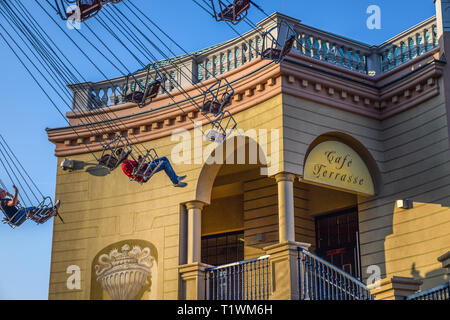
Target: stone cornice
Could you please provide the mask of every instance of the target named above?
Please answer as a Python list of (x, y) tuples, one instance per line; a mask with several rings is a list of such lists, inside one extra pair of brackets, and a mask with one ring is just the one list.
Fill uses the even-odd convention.
[[(371, 118), (381, 120), (413, 107), (439, 94), (438, 80), (442, 73), (444, 63), (435, 59), (431, 53), (418, 58), (413, 63), (381, 77), (373, 78), (363, 74), (342, 68), (298, 54), (292, 54), (280, 65), (258, 59), (222, 75), (234, 84), (235, 94), (231, 105), (227, 108), (232, 114), (236, 114), (282, 93), (298, 97)], [(132, 143), (140, 143), (157, 139), (171, 135), (174, 130), (183, 128), (189, 130), (194, 127), (194, 121), (206, 124), (210, 121), (201, 115), (191, 99), (187, 99), (181, 91), (173, 94), (178, 104), (174, 105), (167, 97), (159, 97), (151, 105), (154, 109), (147, 108), (140, 109), (134, 104), (127, 104), (92, 111), (82, 114), (67, 113), (73, 127), (48, 130), (49, 140), (56, 144), (56, 156), (67, 156), (101, 150), (104, 143), (118, 133), (128, 134)], [(116, 119), (107, 125), (99, 123), (88, 128), (82, 125), (82, 120), (88, 118), (94, 123), (98, 117)], [(200, 105), (202, 98), (196, 85), (185, 90)], [(203, 88), (211, 85), (215, 80), (211, 79), (202, 83)]]
[(340, 72), (333, 72), (337, 67), (327, 69), (323, 68), (326, 64), (318, 65), (312, 65), (313, 59), (307, 59), (309, 63), (305, 63), (305, 57), (298, 55), (291, 57), (289, 61), (281, 66), (283, 76), (283, 92), (295, 96), (380, 120), (387, 118), (425, 101), (439, 94), (438, 78), (442, 75), (444, 63), (434, 59), (434, 55), (426, 55), (410, 66), (408, 73), (404, 72), (404, 68), (400, 69), (398, 74), (392, 72), (386, 82), (386, 76), (378, 78), (371, 78), (360, 74), (347, 70), (340, 70)]

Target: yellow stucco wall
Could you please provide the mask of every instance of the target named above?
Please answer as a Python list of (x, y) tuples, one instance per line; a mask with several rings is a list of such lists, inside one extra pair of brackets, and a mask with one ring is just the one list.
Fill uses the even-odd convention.
[[(180, 205), (189, 201), (196, 200), (197, 185), (203, 164), (179, 164), (173, 166), (178, 175), (188, 175), (186, 181), (189, 185), (185, 189), (174, 188), (164, 173), (157, 173), (150, 182), (144, 185), (129, 181), (119, 168), (111, 173), (104, 169), (96, 168), (94, 157), (90, 154), (70, 156), (80, 169), (72, 172), (64, 171), (58, 166), (56, 185), (56, 198), (61, 200), (62, 204), (60, 212), (65, 221), (65, 225), (55, 220), (54, 228), (49, 295), (49, 299), (88, 299), (99, 294), (91, 291), (91, 283), (96, 277), (92, 273), (92, 263), (97, 254), (112, 244), (127, 240), (143, 240), (152, 244), (157, 251), (158, 259), (157, 266), (158, 278), (153, 280), (154, 285), (148, 290), (157, 290), (150, 295), (157, 299), (177, 299), (179, 284), (178, 266), (180, 262), (179, 248), (180, 238)], [(234, 116), (242, 129), (281, 129), (282, 121), (281, 94)], [(145, 148), (156, 148), (159, 155), (170, 157), (173, 147), (179, 143), (169, 136), (145, 144)], [(78, 265), (81, 269), (81, 290), (68, 290), (66, 286), (67, 275), (66, 270), (69, 265)], [(203, 176), (200, 188), (214, 182), (214, 177)], [(193, 142), (191, 148), (192, 155), (202, 150), (200, 145), (195, 151)], [(208, 141), (202, 145), (212, 145)], [(60, 158), (58, 164), (64, 159)], [(269, 151), (271, 146), (269, 139)], [(205, 126), (203, 130), (209, 129)]]
[[(279, 129), (280, 155), (277, 160), (278, 172), (287, 171), (302, 175), (304, 157), (309, 147), (317, 137), (332, 132), (340, 132), (357, 140), (366, 148), (377, 164), (382, 183), (376, 197), (364, 197), (310, 186), (297, 180), (294, 184), (295, 221), (296, 241), (315, 243), (314, 216), (357, 203), (359, 212), (362, 270), (363, 277), (368, 278), (367, 267), (371, 265), (380, 266), (383, 277), (400, 276), (426, 277), (424, 289), (442, 281), (445, 275), (436, 258), (450, 250), (449, 165), (450, 152), (444, 100), (441, 95), (407, 111), (383, 121), (379, 121), (288, 95), (280, 95), (235, 115), (241, 129)], [(212, 170), (218, 177), (207, 175), (203, 164), (185, 164), (173, 165), (179, 175), (187, 174), (189, 186), (184, 189), (174, 188), (164, 173), (157, 174), (145, 185), (129, 182), (120, 169), (108, 174), (104, 169), (96, 169), (92, 154), (69, 157), (83, 164), (83, 169), (68, 173), (58, 168), (56, 195), (62, 202), (61, 213), (67, 224), (55, 220), (49, 299), (86, 299), (99, 296), (98, 289), (91, 289), (95, 277), (92, 273), (93, 259), (104, 249), (117, 242), (129, 240), (143, 240), (152, 244), (157, 255), (157, 277), (152, 278), (153, 284), (142, 298), (177, 299), (179, 288), (178, 266), (184, 258), (180, 253), (183, 249), (185, 233), (180, 228), (181, 204), (198, 199), (210, 202), (205, 195), (212, 194), (211, 206), (204, 209), (202, 231), (203, 235), (244, 228), (246, 241), (245, 258), (251, 258), (264, 254), (262, 247), (278, 241), (278, 212), (277, 187), (274, 179), (262, 176), (251, 166), (245, 168), (245, 175), (225, 167), (220, 170)], [(77, 264), (82, 269), (82, 290), (69, 291), (66, 286), (66, 267)], [(174, 146), (179, 144), (168, 136), (145, 144), (158, 150), (159, 155), (169, 157)], [(395, 209), (395, 199), (414, 199), (414, 210)], [(191, 145), (191, 154), (202, 150)], [(263, 241), (255, 239), (257, 234), (263, 234)], [(220, 223), (228, 213), (231, 219)], [(223, 210), (223, 206), (229, 203), (229, 210)]]
[[(446, 280), (442, 266), (436, 259), (450, 250), (450, 177), (450, 154), (448, 128), (444, 95), (442, 94), (413, 108), (382, 121), (371, 119), (291, 96), (284, 96), (284, 150), (285, 168), (302, 168), (304, 158), (309, 146), (318, 136), (333, 132), (339, 132), (355, 138), (368, 150), (379, 168), (382, 183), (377, 197), (368, 197), (358, 196), (362, 269), (363, 278), (368, 279), (367, 268), (371, 265), (380, 266), (382, 278), (396, 276), (414, 277), (425, 281), (422, 288), (429, 288)], [(335, 194), (331, 190), (324, 203), (310, 202), (311, 215), (321, 211), (329, 211), (336, 200), (336, 207), (343, 207), (349, 195)], [(414, 201), (414, 210), (395, 209), (395, 201), (401, 199), (410, 199)], [(314, 198), (310, 189), (309, 194), (310, 201)], [(438, 84), (443, 87), (442, 79)]]

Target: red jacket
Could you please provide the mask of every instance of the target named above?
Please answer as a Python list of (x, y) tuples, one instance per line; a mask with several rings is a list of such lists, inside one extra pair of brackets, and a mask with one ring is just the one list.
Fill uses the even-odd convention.
[(131, 160), (125, 160), (121, 165), (122, 170), (126, 176), (127, 175), (130, 178), (140, 182), (144, 181), (144, 178), (136, 176), (133, 175), (134, 170), (139, 166), (138, 162)]

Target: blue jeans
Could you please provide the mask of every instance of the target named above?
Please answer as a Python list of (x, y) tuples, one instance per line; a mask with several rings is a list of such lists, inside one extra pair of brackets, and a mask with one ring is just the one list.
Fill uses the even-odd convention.
[(173, 184), (178, 184), (178, 177), (176, 174), (167, 157), (164, 157), (156, 159), (150, 163), (151, 170), (154, 170), (157, 166), (158, 164), (162, 162), (161, 166), (154, 173), (160, 172), (160, 171), (164, 170), (167, 175), (170, 179)]
[[(35, 207), (28, 207), (30, 208), (25, 208), (19, 209), (16, 213), (16, 214), (11, 217), (7, 218), (10, 219), (14, 217), (11, 222), (13, 225), (18, 226), (22, 225), (27, 219), (27, 213), (30, 213), (35, 211), (38, 209)], [(46, 209), (41, 212), (41, 216), (45, 216), (51, 214), (52, 212), (52, 208), (48, 208), (50, 209)]]
[(19, 226), (23, 224), (27, 219), (27, 212), (36, 208), (23, 208), (18, 210), (14, 215), (6, 217), (10, 220), (10, 223), (16, 226)]

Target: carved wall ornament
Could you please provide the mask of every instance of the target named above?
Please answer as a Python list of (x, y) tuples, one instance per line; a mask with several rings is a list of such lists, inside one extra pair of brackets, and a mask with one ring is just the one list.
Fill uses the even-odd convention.
[(151, 269), (153, 265), (153, 259), (150, 255), (150, 249), (147, 247), (143, 249), (137, 245), (132, 248), (126, 244), (121, 248), (122, 252), (120, 252), (116, 249), (112, 250), (109, 254), (104, 254), (99, 257), (99, 264), (95, 266), (96, 275), (98, 276), (97, 280), (113, 300), (133, 300), (139, 292), (144, 286), (148, 277), (151, 273)]

